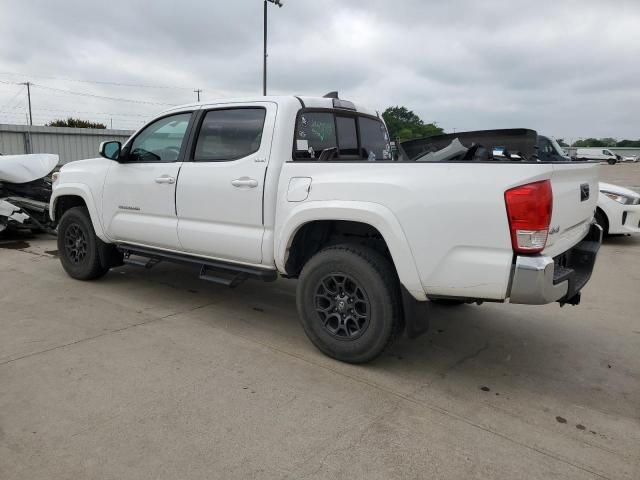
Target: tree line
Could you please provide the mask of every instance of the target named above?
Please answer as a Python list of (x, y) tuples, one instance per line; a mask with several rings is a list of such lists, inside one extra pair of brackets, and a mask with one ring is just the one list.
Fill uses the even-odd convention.
[(604, 138), (590, 138), (577, 140), (570, 145), (562, 139), (557, 139), (558, 143), (563, 147), (577, 147), (581, 148), (586, 147), (632, 147), (636, 148), (640, 147), (640, 139), (636, 140), (625, 139), (619, 141), (613, 138), (606, 137)]

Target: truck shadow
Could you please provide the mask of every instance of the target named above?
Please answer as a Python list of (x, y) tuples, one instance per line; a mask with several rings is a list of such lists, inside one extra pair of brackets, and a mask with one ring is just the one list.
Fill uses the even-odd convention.
[(275, 352), (391, 389), (402, 388), (403, 392), (438, 391), (481, 391), (506, 396), (510, 393), (562, 396), (566, 401), (607, 410), (614, 397), (629, 396), (626, 386), (633, 381), (632, 368), (620, 364), (615, 352), (602, 348), (601, 316), (588, 305), (561, 308), (557, 305), (536, 307), (528, 306), (490, 304), (447, 307), (434, 305), (429, 309), (430, 331), (416, 339), (402, 338), (387, 352), (373, 362), (356, 366), (337, 362), (320, 354), (307, 339), (298, 321), (295, 300), (296, 281), (282, 279), (272, 283), (249, 281), (234, 289), (200, 281), (193, 269), (170, 264), (162, 264), (149, 270), (129, 266), (114, 270), (101, 281), (120, 290), (148, 290), (160, 302), (178, 305), (203, 305), (187, 315), (186, 321), (204, 323), (269, 348)]

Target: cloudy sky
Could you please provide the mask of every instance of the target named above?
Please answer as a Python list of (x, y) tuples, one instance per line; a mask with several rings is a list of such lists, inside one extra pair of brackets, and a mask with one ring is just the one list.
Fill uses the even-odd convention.
[[(285, 0), (283, 9), (269, 4), (269, 94), (319, 95), (338, 89), (341, 96), (382, 110), (390, 105), (405, 105), (428, 122), (435, 121), (447, 131), (526, 126), (567, 140), (588, 137), (640, 138), (640, 0), (597, 1), (585, 0), (526, 1), (466, 0), (433, 1), (421, 0)], [(19, 82), (31, 81), (34, 123), (42, 124), (56, 117), (75, 116), (124, 128), (135, 128), (169, 105), (195, 101), (194, 88), (203, 89), (203, 99), (261, 94), (262, 56), (262, 0), (49, 1), (0, 0), (0, 123), (25, 123), (26, 90)]]

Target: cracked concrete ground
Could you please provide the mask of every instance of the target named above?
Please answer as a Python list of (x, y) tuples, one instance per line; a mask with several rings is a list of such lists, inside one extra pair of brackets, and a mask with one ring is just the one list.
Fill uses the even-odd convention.
[(66, 277), (55, 256), (55, 242), (47, 236), (15, 242), (0, 239), (0, 366), (0, 479), (147, 479), (343, 478), (638, 479), (640, 474), (640, 238), (618, 237), (605, 241), (593, 276), (579, 307), (495, 305), (432, 308), (430, 332), (416, 340), (401, 339), (386, 355), (365, 367), (342, 364), (321, 355), (307, 340), (296, 320), (294, 281), (249, 282), (234, 290), (199, 281), (193, 269), (163, 263), (148, 271), (131, 267), (116, 269), (98, 282), (78, 282)]

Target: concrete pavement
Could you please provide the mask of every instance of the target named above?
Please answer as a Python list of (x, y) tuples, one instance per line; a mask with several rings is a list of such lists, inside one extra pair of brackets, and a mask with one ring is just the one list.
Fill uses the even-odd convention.
[(638, 479), (640, 472), (640, 238), (616, 237), (606, 241), (579, 307), (498, 305), (434, 307), (430, 332), (416, 340), (401, 339), (388, 354), (365, 366), (344, 365), (319, 354), (306, 338), (296, 318), (294, 281), (248, 282), (234, 290), (199, 281), (193, 269), (163, 263), (147, 271), (133, 267), (119, 268), (96, 282), (78, 282), (67, 277), (58, 263), (54, 239), (42, 237), (0, 241), (0, 479), (137, 479), (354, 478)]

